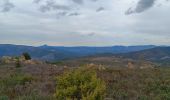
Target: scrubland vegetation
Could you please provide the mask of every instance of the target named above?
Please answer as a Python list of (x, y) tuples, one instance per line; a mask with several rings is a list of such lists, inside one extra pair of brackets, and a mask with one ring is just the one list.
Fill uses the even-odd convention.
[(148, 68), (144, 69), (136, 68), (131, 69), (123, 67), (104, 67), (96, 65), (86, 65), (72, 68), (47, 64), (38, 64), (32, 65), (20, 63), (23, 65), (20, 67), (16, 67), (15, 64), (0, 64), (0, 100), (170, 100), (170, 68), (163, 68), (159, 67), (155, 68)]
[(66, 100), (64, 99), (71, 100), (103, 100), (104, 98), (105, 91), (106, 87), (105, 82), (98, 78), (97, 77), (97, 73), (93, 70), (85, 68), (78, 68), (78, 69), (65, 72), (64, 74), (58, 77), (57, 78), (57, 86), (55, 95), (57, 99), (58, 100)]

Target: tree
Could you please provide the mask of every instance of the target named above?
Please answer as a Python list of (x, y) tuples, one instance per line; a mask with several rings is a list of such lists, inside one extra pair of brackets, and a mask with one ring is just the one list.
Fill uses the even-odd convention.
[(75, 70), (67, 72), (66, 72), (62, 75), (58, 77), (57, 78), (57, 86), (55, 96), (57, 100), (103, 100), (104, 95), (106, 87), (104, 81), (100, 80), (102, 79), (97, 78), (97, 75), (95, 71), (94, 70), (90, 70), (85, 68), (80, 68)]
[(27, 53), (26, 52), (22, 54), (26, 60), (31, 60), (31, 56)]

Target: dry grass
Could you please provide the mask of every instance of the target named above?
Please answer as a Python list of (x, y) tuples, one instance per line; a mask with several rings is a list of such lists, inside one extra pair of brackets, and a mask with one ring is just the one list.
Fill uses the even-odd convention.
[[(141, 69), (139, 68), (129, 69), (126, 67), (111, 67), (101, 68), (102, 66), (98, 66), (98, 64), (93, 64), (91, 65), (85, 65), (91, 70), (96, 70), (98, 74), (98, 77), (105, 81), (107, 85), (107, 87), (106, 98), (110, 100), (170, 100), (170, 68), (151, 68)], [(61, 65), (60, 66), (60, 67), (55, 65), (42, 63), (43, 64), (22, 64), (22, 68), (15, 68), (15, 65), (6, 64), (0, 65), (0, 100), (10, 100), (8, 99), (15, 100), (55, 100), (53, 97), (56, 87), (56, 82), (55, 80), (56, 76), (61, 75), (65, 69), (66, 70), (68, 71), (74, 68), (65, 67)]]

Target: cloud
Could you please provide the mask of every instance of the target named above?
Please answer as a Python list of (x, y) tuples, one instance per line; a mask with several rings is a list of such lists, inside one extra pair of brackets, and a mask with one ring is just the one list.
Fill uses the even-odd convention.
[[(67, 0), (63, 2), (62, 0), (61, 1), (53, 0), (33, 0), (33, 4), (34, 3), (38, 5), (38, 8), (40, 11), (45, 13), (46, 12), (55, 11), (58, 19), (58, 17), (61, 18), (61, 16), (78, 16), (81, 14), (77, 12), (83, 11), (80, 9), (84, 9), (85, 8), (77, 5), (82, 5), (84, 2), (84, 0), (70, 0), (74, 3), (73, 5), (69, 2)], [(104, 10), (106, 8), (102, 7), (98, 7), (100, 8), (96, 9), (96, 12), (100, 12)], [(89, 0), (88, 3), (96, 2), (99, 0)], [(86, 4), (85, 6), (87, 6)]]
[[(135, 11), (139, 11), (134, 9), (139, 9), (139, 5), (145, 10), (149, 9), (149, 6), (143, 8), (141, 3), (138, 4), (139, 0), (88, 0), (83, 0), (83, 4), (78, 4), (70, 0), (33, 0), (15, 0), (8, 0), (13, 3), (14, 3), (17, 9), (11, 9), (11, 12), (8, 12), (8, 15), (0, 13), (0, 43), (14, 43), (21, 44), (21, 40), (23, 44), (32, 45), (39, 45), (43, 44), (69, 46), (76, 46), (74, 45), (82, 46), (86, 45), (90, 46), (109, 45), (128, 45), (151, 44), (159, 44), (170, 45), (169, 35), (170, 31), (169, 27), (170, 25), (170, 15), (169, 11), (170, 7), (170, 3), (165, 0), (158, 0), (151, 6), (152, 10), (147, 13), (144, 13), (139, 16), (127, 16), (121, 13), (129, 8), (129, 12), (136, 13)], [(5, 0), (0, 0), (0, 12), (3, 6)], [(95, 11), (101, 7), (103, 7), (105, 10), (101, 12), (97, 12)], [(152, 7), (155, 6), (158, 4), (162, 4), (162, 7)], [(43, 13), (38, 11), (41, 6), (41, 10), (48, 13)], [(135, 6), (130, 6), (133, 5), (133, 1), (134, 1)], [(59, 20), (55, 18), (60, 18)], [(148, 2), (151, 0), (147, 0)]]
[(13, 8), (16, 6), (8, 0), (3, 0), (1, 5), (0, 6), (0, 11), (3, 12), (8, 12)]
[(34, 3), (38, 4), (42, 1), (44, 0), (33, 0), (33, 4)]
[[(44, 5), (40, 5), (40, 6), (39, 10), (43, 12), (45, 12), (53, 10), (70, 10), (70, 7), (66, 5), (62, 5), (58, 4), (53, 0), (47, 0)], [(37, 3), (42, 2), (39, 0), (34, 1)]]
[[(84, 3), (84, 0), (71, 0), (75, 3), (80, 4), (80, 5)], [(93, 2), (99, 1), (97, 0), (89, 0)]]
[(70, 13), (69, 16), (79, 16), (80, 14), (81, 13), (73, 12), (75, 13)]
[(90, 0), (94, 2), (99, 1), (97, 0)]
[(56, 14), (57, 16), (56, 15), (57, 19), (63, 18), (61, 17), (65, 16), (68, 16), (68, 12), (64, 11), (60, 12), (59, 12)]
[(82, 0), (72, 0), (73, 2), (79, 4), (83, 4), (85, 2)]
[(99, 7), (96, 11), (96, 12), (100, 12), (105, 10), (105, 8), (103, 7)]
[(129, 15), (135, 13), (141, 13), (147, 10), (153, 6), (156, 0), (139, 0), (139, 2), (138, 2), (136, 7), (134, 10), (131, 6), (125, 13), (127, 15)]
[(87, 35), (89, 36), (93, 36), (97, 34), (98, 33), (92, 32)]

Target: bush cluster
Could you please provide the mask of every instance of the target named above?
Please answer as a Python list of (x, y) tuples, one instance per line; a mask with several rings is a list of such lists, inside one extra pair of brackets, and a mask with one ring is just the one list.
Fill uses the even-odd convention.
[(104, 81), (100, 80), (102, 79), (97, 78), (96, 72), (93, 70), (89, 70), (85, 68), (80, 68), (72, 71), (66, 72), (62, 75), (58, 77), (57, 78), (57, 86), (55, 95), (57, 100), (103, 100), (106, 86), (105, 85)]

